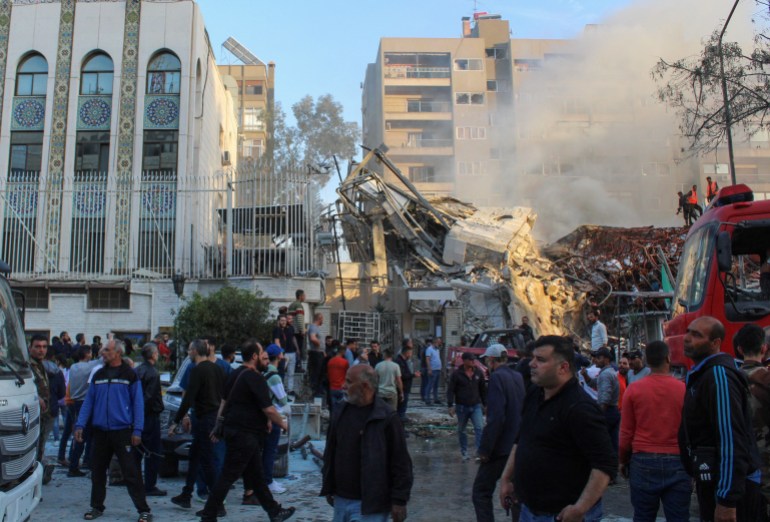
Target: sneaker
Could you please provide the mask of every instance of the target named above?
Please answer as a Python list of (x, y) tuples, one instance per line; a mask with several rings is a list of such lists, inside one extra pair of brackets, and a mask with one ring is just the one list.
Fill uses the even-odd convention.
[(286, 492), (286, 488), (280, 485), (277, 481), (273, 481), (268, 485), (268, 489), (272, 492), (270, 493), (279, 494)]
[(462, 452), (462, 460), (464, 461), (468, 461), (470, 458), (466, 452)]
[(167, 495), (167, 491), (160, 489), (156, 487), (146, 492), (145, 493), (146, 496), (155, 497), (160, 497), (165, 496)]
[(200, 503), (204, 504), (207, 502), (208, 498), (208, 494), (204, 495), (196, 494), (195, 496), (195, 500)]
[(73, 470), (68, 471), (67, 476), (68, 477), (72, 478), (77, 477), (84, 477), (88, 474), (78, 469), (75, 469)]
[(172, 503), (180, 507), (187, 509), (191, 509), (191, 496), (190, 496), (183, 493), (170, 499)]
[(45, 485), (49, 483), (52, 479), (53, 472), (55, 467), (53, 464), (45, 464), (43, 470), (43, 485)]
[(261, 505), (259, 500), (257, 496), (254, 494), (250, 494), (252, 495), (244, 496), (242, 501), (242, 505), (253, 506), (257, 506)]
[(153, 518), (153, 515), (149, 512), (144, 512), (140, 513), (138, 518), (138, 522), (152, 522)]
[[(227, 516), (227, 512), (223, 505), (221, 506), (217, 512), (217, 516), (218, 518), (222, 518)], [(196, 512), (196, 516), (199, 517), (203, 517), (204, 515), (204, 510), (200, 510)]]
[(286, 520), (290, 518), (295, 512), (296, 508), (292, 507), (286, 508), (281, 507), (277, 512), (270, 516), (270, 522), (281, 522)]

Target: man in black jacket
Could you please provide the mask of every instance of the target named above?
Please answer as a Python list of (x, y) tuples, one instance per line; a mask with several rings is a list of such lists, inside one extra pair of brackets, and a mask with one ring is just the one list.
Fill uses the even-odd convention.
[(357, 520), (362, 515), (380, 515), (384, 521), (390, 512), (393, 522), (403, 522), (407, 515), (406, 507), (413, 482), (412, 463), (406, 444), (405, 433), (397, 413), (391, 409), (376, 395), (378, 380), (373, 368), (367, 365), (358, 365), (348, 370), (345, 384), (349, 399), (336, 409), (328, 431), (322, 472), (323, 482), (321, 493), (334, 508), (334, 520)]
[(403, 342), (401, 351), (394, 361), (399, 365), (401, 371), (401, 375), (403, 392), (403, 396), (398, 405), (398, 413), (401, 420), (406, 422), (406, 413), (408, 406), (409, 399), (413, 382), (415, 376), (420, 377), (420, 371), (413, 372), (414, 362), (412, 358), (413, 352), (413, 347), (411, 339), (406, 339)]
[(688, 375), (679, 441), (685, 467), (695, 480), (701, 520), (705, 522), (719, 522), (736, 521), (755, 522), (764, 520), (760, 487), (760, 459), (753, 435), (747, 378), (736, 366), (731, 355), (720, 352), (725, 335), (724, 326), (716, 318), (705, 316), (692, 321), (683, 339), (685, 355), (691, 358), (695, 364)]
[(138, 466), (141, 470), (141, 459), (145, 457), (144, 484), (146, 496), (165, 496), (167, 492), (158, 488), (157, 483), (158, 473), (162, 448), (160, 422), (160, 414), (164, 408), (161, 390), (160, 376), (155, 366), (159, 357), (159, 348), (154, 342), (144, 344), (141, 353), (144, 363), (138, 366), (135, 370), (141, 382), (144, 401), (144, 427), (142, 433), (142, 450), (136, 452)]
[(474, 430), (475, 439), (474, 450), (478, 457), (484, 423), (483, 418), (483, 407), (486, 407), (487, 389), (483, 373), (475, 365), (475, 356), (471, 353), (465, 351), (462, 355), (463, 364), (452, 373), (447, 384), (447, 402), (450, 416), (457, 415), (457, 432), (463, 461), (469, 459), (466, 429), (467, 423), (471, 420)]

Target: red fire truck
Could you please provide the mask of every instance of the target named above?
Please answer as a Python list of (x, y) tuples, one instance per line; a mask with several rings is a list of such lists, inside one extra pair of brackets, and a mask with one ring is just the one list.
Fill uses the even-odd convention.
[(693, 363), (683, 352), (683, 339), (689, 324), (698, 317), (711, 316), (718, 318), (725, 325), (726, 335), (723, 350), (734, 355), (732, 336), (746, 323), (755, 323), (770, 331), (770, 264), (770, 201), (755, 201), (750, 187), (741, 184), (723, 188), (698, 220), (692, 225), (683, 248), (673, 296), (671, 319), (664, 325), (665, 338), (671, 349), (672, 364), (677, 373), (683, 374)]

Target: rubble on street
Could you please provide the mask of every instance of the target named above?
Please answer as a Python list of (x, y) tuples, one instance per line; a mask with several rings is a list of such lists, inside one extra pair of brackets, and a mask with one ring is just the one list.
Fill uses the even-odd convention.
[[(552, 244), (541, 248), (533, 232), (537, 217), (531, 208), (478, 207), (449, 197), (425, 197), (388, 159), (383, 151), (374, 148), (340, 185), (338, 209), (344, 235), (353, 261), (383, 263), (380, 274), (396, 273), (405, 288), (451, 288), (465, 311), (463, 331), (471, 334), (485, 329), (511, 327), (523, 314), (536, 319), (539, 334), (572, 334), (580, 337), (585, 328), (583, 314), (587, 304), (604, 307), (607, 314), (618, 312), (609, 308), (621, 306), (609, 296), (635, 293), (647, 297), (673, 283), (673, 272), (687, 231), (682, 228), (623, 228), (583, 226)], [(663, 307), (663, 299), (651, 299), (653, 307)]]

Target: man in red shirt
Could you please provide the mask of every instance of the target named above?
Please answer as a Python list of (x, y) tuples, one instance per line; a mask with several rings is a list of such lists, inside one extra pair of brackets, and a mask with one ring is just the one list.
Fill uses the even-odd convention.
[(621, 474), (629, 479), (635, 521), (655, 521), (661, 501), (666, 520), (689, 520), (689, 511), (692, 483), (681, 462), (678, 435), (685, 394), (685, 384), (670, 376), (670, 355), (668, 346), (662, 341), (655, 341), (646, 346), (646, 358), (651, 371), (649, 376), (628, 387), (624, 395), (620, 431), (619, 458)]
[(343, 390), (347, 371), (350, 365), (345, 357), (346, 346), (339, 345), (335, 356), (330, 359), (327, 364), (327, 374), (331, 398), (331, 414), (337, 406), (344, 398), (344, 394)]

